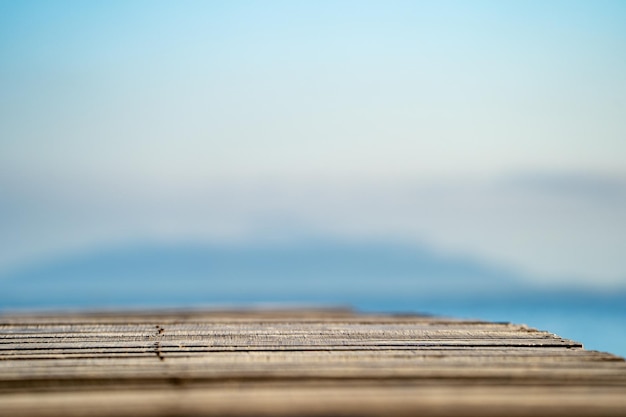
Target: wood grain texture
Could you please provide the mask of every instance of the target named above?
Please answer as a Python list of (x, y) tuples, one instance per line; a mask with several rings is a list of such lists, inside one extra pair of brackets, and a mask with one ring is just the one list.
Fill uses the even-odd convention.
[(149, 312), (49, 315), (0, 315), (0, 416), (91, 416), (314, 415), (454, 415), (585, 416), (626, 415), (626, 364), (622, 358), (606, 353), (584, 350), (582, 344), (522, 325), (415, 316), (361, 315), (344, 310), (301, 310), (293, 311), (181, 312)]

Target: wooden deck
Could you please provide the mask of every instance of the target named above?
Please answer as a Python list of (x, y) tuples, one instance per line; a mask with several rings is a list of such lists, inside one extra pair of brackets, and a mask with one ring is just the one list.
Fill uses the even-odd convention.
[(362, 315), (344, 311), (255, 311), (247, 312), (204, 312), (153, 314), (146, 313), (39, 316), (0, 316), (0, 416), (167, 416), (352, 415), (367, 416), (400, 415), (443, 416), (626, 416), (626, 362), (615, 355), (584, 350), (579, 343), (521, 325), (450, 320), (426, 317)]

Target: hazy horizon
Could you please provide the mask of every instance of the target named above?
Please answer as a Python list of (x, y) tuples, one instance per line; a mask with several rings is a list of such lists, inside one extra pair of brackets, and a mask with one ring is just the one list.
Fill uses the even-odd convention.
[(626, 24), (626, 3), (619, 1), (330, 2), (181, 1), (176, 3), (153, 1), (0, 1), (0, 276), (35, 265), (144, 243), (149, 245), (302, 243), (311, 238), (334, 242), (378, 242), (428, 248), (435, 253), (469, 259), (517, 273), (528, 285), (590, 288), (605, 292), (626, 288)]

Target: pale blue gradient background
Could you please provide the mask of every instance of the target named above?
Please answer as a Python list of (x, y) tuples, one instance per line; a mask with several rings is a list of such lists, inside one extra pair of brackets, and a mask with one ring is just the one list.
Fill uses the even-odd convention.
[[(571, 333), (576, 327), (567, 317), (597, 317), (618, 342), (603, 341), (591, 330), (571, 335), (626, 354), (626, 294), (626, 3), (621, 1), (323, 2), (0, 1), (0, 286), (0, 309), (25, 308), (160, 306), (269, 302), (350, 303), (364, 309), (407, 310), (506, 320), (522, 320)], [(437, 284), (460, 290), (462, 299), (437, 296)], [(237, 262), (213, 269), (226, 247)], [(157, 292), (139, 290), (158, 274)], [(369, 274), (367, 258), (388, 275)], [(297, 285), (285, 285), (293, 274), (308, 277)], [(504, 293), (509, 307), (497, 304)]]

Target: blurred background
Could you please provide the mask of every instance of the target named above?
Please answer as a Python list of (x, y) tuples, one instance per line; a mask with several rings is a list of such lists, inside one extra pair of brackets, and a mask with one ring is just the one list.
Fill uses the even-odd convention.
[(626, 1), (376, 1), (0, 1), (0, 311), (37, 310), (344, 305), (363, 311), (410, 312), (525, 323), (583, 342), (587, 348), (626, 354)]

